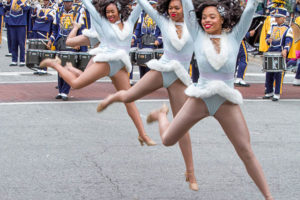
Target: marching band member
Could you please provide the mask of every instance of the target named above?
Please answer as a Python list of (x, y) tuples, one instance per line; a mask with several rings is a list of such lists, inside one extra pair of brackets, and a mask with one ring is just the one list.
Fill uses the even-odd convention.
[(35, 10), (35, 12), (30, 16), (34, 19), (33, 32), (33, 38), (38, 39), (49, 39), (50, 35), (51, 36), (52, 29), (52, 24), (56, 14), (55, 10), (51, 8), (51, 1), (49, 0), (43, 0), (43, 6), (40, 5), (39, 4)]
[(9, 17), (7, 22), (9, 26), (9, 32), (11, 39), (11, 45), (12, 61), (10, 65), (8, 66), (17, 66), (18, 64), (18, 54), (20, 48), (20, 54), (19, 65), (20, 67), (25, 66), (25, 43), (27, 33), (26, 31), (28, 11), (29, 11), (30, 7), (27, 0), (11, 0), (13, 1), (8, 1), (9, 5), (8, 7), (9, 13)]
[[(36, 8), (34, 10), (31, 16), (31, 17), (34, 21), (32, 32), (33, 36), (31, 37), (34, 39), (48, 39), (51, 35), (52, 29), (52, 25), (55, 18), (56, 13), (54, 9), (52, 9), (51, 1), (49, 0), (43, 0), (43, 6), (42, 6), (37, 2)], [(47, 68), (44, 68), (40, 70), (38, 70), (33, 74), (44, 75), (42, 74), (47, 74)]]
[[(283, 57), (286, 58), (288, 57), (289, 51), (293, 41), (293, 36), (292, 29), (289, 28), (289, 26), (284, 24), (286, 18), (287, 12), (288, 11), (284, 8), (277, 8), (274, 15), (275, 19), (275, 23), (271, 24), (271, 28), (266, 38), (267, 43), (271, 46), (270, 47), (267, 52), (281, 52)], [(266, 72), (266, 80), (265, 84), (266, 88), (265, 95), (262, 99), (271, 99), (272, 97), (272, 101), (277, 101), (280, 99), (280, 95), (282, 92), (282, 87), (284, 75), (284, 71), (280, 72)], [(273, 88), (274, 82), (275, 80), (275, 92), (274, 94)]]
[[(190, 0), (185, 0), (183, 4), (185, 20), (190, 33), (194, 41), (195, 54), (197, 59), (200, 75), (198, 86), (190, 85), (185, 92), (189, 97), (172, 122), (168, 121), (167, 114), (165, 106), (155, 111), (151, 112), (148, 117), (153, 121), (158, 120), (161, 138), (164, 145), (169, 146), (174, 145), (195, 123), (208, 116), (213, 116), (217, 119), (233, 145), (241, 159), (244, 163), (248, 173), (260, 190), (266, 200), (273, 200), (261, 167), (254, 154), (251, 147), (249, 131), (239, 105), (243, 100), (241, 95), (238, 91), (234, 89), (234, 78), (235, 66), (240, 45), (250, 26), (252, 17), (255, 12), (257, 5), (257, 0), (248, 0), (247, 5), (243, 13), (239, 5), (239, 0), (207, 1), (198, 0), (194, 1)], [(193, 2), (196, 4), (194, 8)]]
[(81, 14), (82, 16), (83, 14), (83, 17), (85, 25), (85, 26), (88, 30), (91, 26), (90, 16), (88, 12), (85, 8), (83, 4), (82, 5), (82, 0), (75, 0), (74, 2), (74, 6), (77, 7), (78, 7), (78, 9)]
[[(83, 0), (84, 5), (91, 15), (92, 28), (96, 30), (96, 36), (101, 42), (99, 46), (93, 49), (90, 53), (94, 55), (93, 62), (81, 75), (77, 77), (71, 72), (66, 69), (52, 59), (47, 59), (42, 62), (40, 66), (46, 66), (51, 67), (58, 71), (61, 76), (75, 89), (82, 88), (105, 76), (109, 76), (117, 90), (125, 90), (130, 88), (128, 73), (132, 68), (129, 57), (130, 46), (133, 32), (133, 28), (141, 12), (140, 6), (136, 6), (132, 12), (128, 6), (129, 1), (109, 0), (100, 1), (94, 0), (93, 4), (88, 0)], [(145, 132), (141, 118), (135, 104), (133, 103), (126, 103), (125, 105), (128, 113), (137, 128), (139, 135), (138, 139), (142, 145), (145, 143), (149, 146), (157, 145)], [(95, 37), (95, 31), (87, 31), (82, 32), (86, 37)]]
[[(151, 70), (144, 75), (133, 87), (126, 91), (120, 91), (108, 97), (99, 104), (97, 111), (99, 112), (105, 109), (106, 107), (115, 102), (132, 102), (162, 87), (166, 88), (168, 92), (173, 114), (175, 116), (184, 103), (187, 97), (184, 94), (184, 90), (192, 83), (188, 73), (188, 71), (193, 52), (192, 44), (193, 43), (185, 23), (184, 20), (181, 0), (160, 0), (156, 10), (145, 0), (138, 0), (138, 3), (141, 5), (145, 12), (149, 14), (152, 19), (156, 21), (162, 32), (164, 48), (164, 53), (160, 60), (152, 60), (147, 63), (148, 66)], [(190, 137), (187, 129), (179, 143), (186, 165), (186, 179), (189, 183), (189, 187), (193, 190), (198, 190), (198, 185), (195, 178)]]
[[(66, 40), (68, 35), (71, 31), (73, 27), (72, 26), (72, 25), (74, 21), (78, 22), (81, 26), (81, 30), (78, 31), (78, 34), (81, 34), (81, 31), (86, 28), (85, 27), (83, 17), (79, 11), (73, 6), (73, 0), (63, 0), (63, 6), (59, 8), (60, 9), (56, 12), (56, 16), (52, 26), (53, 33), (48, 43), (48, 47), (53, 43), (56, 49), (56, 50), (63, 51), (69, 51), (86, 52), (87, 50), (87, 46), (81, 46), (74, 48), (76, 49), (71, 49), (67, 48), (66, 44)], [(70, 86), (63, 78), (60, 73), (58, 76), (58, 87), (59, 91), (58, 95), (54, 98), (59, 99), (66, 101), (68, 100), (68, 95), (70, 90)]]
[[(161, 45), (162, 45), (161, 34), (161, 32), (157, 24), (148, 14), (143, 11), (138, 21), (132, 41), (132, 44), (138, 44), (139, 49), (148, 48), (154, 49)], [(139, 66), (140, 76), (141, 79), (150, 69), (146, 66)], [(148, 38), (146, 37), (153, 38), (154, 42), (154, 44), (145, 44), (143, 38)], [(151, 7), (156, 8), (157, 1), (155, 0), (150, 0), (149, 3), (153, 6)]]
[[(237, 57), (237, 65), (236, 63), (237, 68), (237, 72), (235, 82), (234, 81), (235, 86), (249, 87), (251, 85), (244, 81), (245, 75), (247, 69), (248, 63), (248, 56), (247, 47), (245, 41), (245, 39), (243, 39), (241, 44), (240, 46), (239, 53)], [(255, 34), (255, 30), (251, 30), (251, 31), (247, 33), (245, 38), (247, 38), (251, 37)]]

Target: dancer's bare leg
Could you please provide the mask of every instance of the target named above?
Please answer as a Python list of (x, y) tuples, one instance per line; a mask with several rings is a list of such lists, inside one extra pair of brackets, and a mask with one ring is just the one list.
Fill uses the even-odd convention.
[[(185, 162), (186, 168), (186, 175), (188, 179), (189, 182), (192, 183), (190, 186), (192, 190), (198, 190), (198, 187), (194, 173), (194, 165), (193, 161), (192, 148), (190, 136), (188, 132), (179, 140), (179, 145)], [(186, 87), (180, 80), (177, 80), (168, 88), (168, 92), (172, 111), (174, 118), (187, 99), (187, 95), (184, 95), (184, 91)]]
[[(69, 62), (67, 62), (65, 68), (69, 70), (71, 72), (77, 77), (78, 77), (84, 72), (78, 69), (71, 65), (73, 64)], [(86, 68), (90, 67), (94, 62), (93, 63), (93, 59), (90, 59), (90, 60), (87, 65)]]
[(249, 131), (242, 113), (240, 107), (229, 102), (225, 102), (219, 109), (215, 115), (215, 117), (219, 122), (230, 140), (239, 156), (245, 165), (248, 173), (253, 180), (264, 196), (266, 200), (271, 200), (273, 199), (270, 192), (269, 188), (262, 169), (251, 148)]
[[(145, 140), (143, 141), (147, 141), (152, 140), (146, 135), (145, 131), (142, 120), (141, 120), (139, 112), (134, 102), (130, 103), (125, 103), (126, 108), (129, 115), (133, 121), (137, 129), (140, 136), (141, 137)], [(128, 75), (127, 71), (123, 68), (116, 74), (112, 77), (111, 78), (112, 81), (115, 87), (118, 91), (123, 90), (127, 90), (131, 87), (130, 84)]]
[(192, 126), (200, 120), (208, 116), (209, 114), (206, 105), (203, 100), (196, 98), (189, 97), (184, 104), (175, 117), (171, 123), (168, 121), (166, 113), (158, 110), (150, 114), (152, 119), (158, 120), (161, 139), (162, 139), (162, 143), (166, 146), (171, 146), (177, 143), (189, 130)]
[(80, 70), (74, 67), (73, 67), (72, 63), (68, 62), (67, 62), (65, 66), (66, 69), (72, 73), (77, 77), (78, 77), (84, 72)]
[(114, 94), (110, 95), (102, 101), (101, 102), (98, 107), (97, 110), (99, 112), (105, 109), (106, 107), (115, 102), (120, 102), (129, 103), (141, 98), (150, 93), (162, 87), (163, 87), (163, 81), (162, 77), (161, 72), (155, 71), (156, 70), (151, 70), (145, 74), (137, 83), (128, 90), (121, 90)]
[(53, 61), (53, 59), (46, 59), (42, 61), (41, 66), (45, 66), (50, 67), (56, 70), (59, 74), (71, 87), (75, 89), (79, 89), (91, 84), (92, 83), (99, 79), (108, 75), (110, 71), (109, 64), (105, 62), (98, 62), (94, 63), (89, 67), (78, 77), (71, 72), (67, 69), (62, 66), (58, 63)]

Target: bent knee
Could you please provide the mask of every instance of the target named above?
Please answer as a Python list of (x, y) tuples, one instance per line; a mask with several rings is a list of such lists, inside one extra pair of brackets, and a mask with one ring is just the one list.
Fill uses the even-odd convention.
[(70, 86), (74, 89), (79, 89), (83, 88), (83, 86), (75, 83), (74, 83)]
[(162, 142), (164, 146), (172, 146), (176, 144), (176, 141), (175, 141), (168, 137), (163, 136), (162, 138)]
[(129, 95), (128, 96), (128, 92), (126, 90), (122, 90), (118, 92), (120, 97), (121, 102), (128, 103), (129, 103), (133, 102)]

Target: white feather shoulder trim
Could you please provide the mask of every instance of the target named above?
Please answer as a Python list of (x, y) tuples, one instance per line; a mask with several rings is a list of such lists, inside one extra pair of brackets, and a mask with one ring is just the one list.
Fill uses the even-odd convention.
[(178, 78), (187, 86), (191, 85), (192, 82), (190, 77), (188, 73), (182, 65), (181, 63), (175, 60), (171, 60), (171, 61), (167, 63), (163, 63), (158, 60), (154, 59), (146, 63), (149, 68), (157, 71), (164, 72), (169, 72), (174, 71)]
[(207, 83), (204, 87), (191, 85), (184, 91), (187, 96), (199, 98), (207, 98), (217, 94), (221, 96), (231, 102), (235, 104), (239, 104), (239, 105), (243, 103), (243, 98), (241, 94), (238, 90), (231, 88), (226, 84), (222, 81), (217, 80), (215, 81), (211, 81)]
[(131, 33), (132, 36), (132, 32), (129, 22), (127, 22), (127, 21), (123, 23), (123, 28), (121, 31), (118, 25), (116, 24), (111, 24), (111, 26), (114, 31), (120, 40), (122, 40), (122, 41), (126, 39)]
[(183, 23), (182, 26), (182, 35), (180, 40), (178, 37), (178, 33), (177, 35), (175, 23), (173, 20), (169, 19), (168, 26), (168, 31), (171, 43), (173, 46), (174, 47), (179, 51), (182, 49), (190, 38), (191, 37), (187, 28), (186, 23)]
[(223, 65), (227, 62), (229, 55), (230, 49), (228, 48), (230, 45), (228, 41), (228, 37), (225, 32), (221, 35), (220, 42), (220, 53), (218, 54), (211, 40), (207, 34), (204, 35), (204, 39), (202, 41), (202, 48), (204, 49), (204, 53), (210, 65), (216, 70), (220, 70)]
[(92, 55), (96, 55), (95, 56), (93, 59), (94, 62), (106, 62), (118, 60), (121, 60), (124, 64), (126, 68), (127, 72), (131, 73), (132, 67), (130, 60), (129, 55), (126, 51), (120, 49), (116, 51), (112, 52), (103, 51), (101, 48), (96, 48), (90, 51), (91, 56)]

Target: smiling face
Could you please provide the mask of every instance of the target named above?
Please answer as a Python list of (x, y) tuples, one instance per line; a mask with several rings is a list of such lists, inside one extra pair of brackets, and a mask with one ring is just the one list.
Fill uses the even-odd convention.
[(116, 5), (112, 3), (110, 4), (106, 7), (106, 17), (110, 23), (114, 23), (118, 21), (119, 19), (120, 21), (120, 18), (118, 10)]
[(208, 6), (203, 10), (201, 24), (205, 32), (209, 34), (214, 35), (221, 34), (222, 32), (222, 25), (224, 21), (220, 14), (215, 6)]
[(168, 11), (168, 13), (171, 19), (176, 22), (183, 22), (184, 18), (182, 5), (181, 0), (171, 0), (169, 4)]

